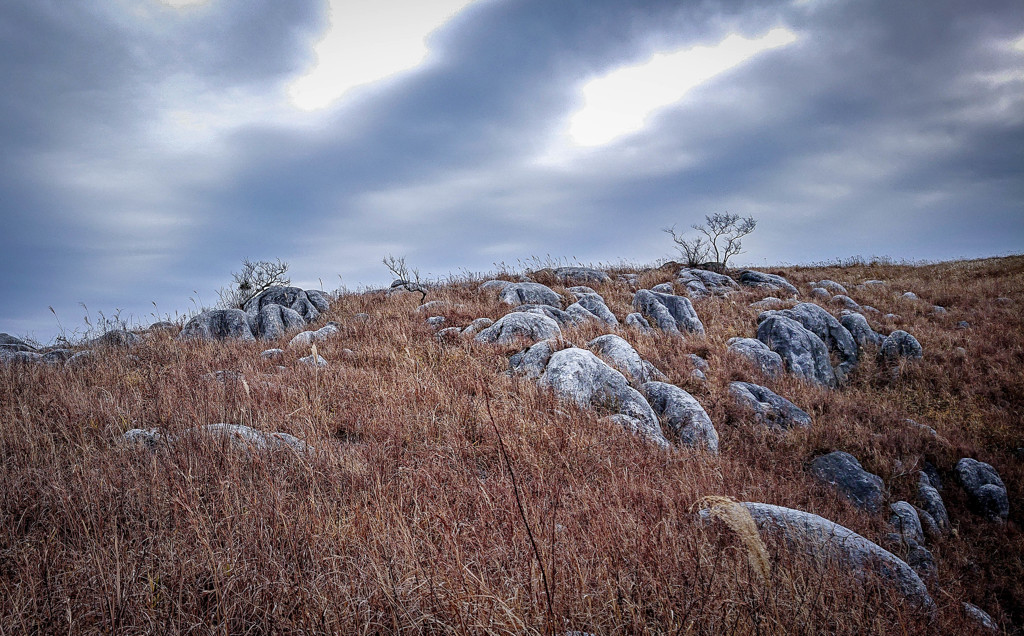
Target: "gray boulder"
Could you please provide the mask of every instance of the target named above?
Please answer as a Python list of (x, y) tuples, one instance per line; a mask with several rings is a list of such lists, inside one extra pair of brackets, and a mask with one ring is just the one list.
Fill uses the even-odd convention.
[(318, 342), (322, 342), (327, 340), (340, 332), (338, 325), (332, 322), (315, 331), (309, 330), (298, 333), (288, 342), (288, 347), (292, 349), (306, 349)]
[(277, 360), (283, 358), (285, 354), (284, 350), (277, 348), (273, 348), (262, 351), (260, 355), (261, 359), (270, 360)]
[(313, 322), (319, 318), (320, 314), (329, 309), (329, 304), (326, 297), (320, 292), (316, 290), (303, 290), (297, 287), (285, 286), (275, 286), (267, 289), (248, 301), (244, 307), (245, 311), (254, 317), (258, 316), (265, 306), (273, 304), (288, 308), (296, 312), (308, 323)]
[(474, 336), (484, 329), (494, 324), (494, 320), (484, 317), (482, 318), (478, 318), (474, 320), (466, 327), (461, 331), (461, 335), (468, 338)]
[(692, 395), (677, 386), (663, 382), (653, 381), (643, 384), (642, 391), (654, 411), (672, 434), (680, 443), (693, 447), (702, 447), (714, 454), (719, 453), (719, 438), (710, 418), (704, 409)]
[(574, 308), (575, 315), (557, 308), (548, 305), (530, 304), (516, 306), (516, 311), (521, 312), (535, 313), (546, 316), (556, 321), (560, 326), (573, 325), (584, 322), (592, 317), (580, 307)]
[(443, 316), (429, 316), (425, 321), (428, 325), (436, 329), (440, 328), (446, 321), (446, 318)]
[(833, 294), (840, 294), (845, 295), (849, 293), (844, 286), (837, 282), (829, 279), (823, 279), (820, 281), (810, 283), (812, 287), (821, 288), (827, 290)]
[(536, 343), (524, 350), (513, 355), (510, 359), (510, 372), (514, 375), (524, 376), (531, 379), (537, 379), (542, 375), (547, 364), (555, 349), (557, 342), (553, 339), (548, 339)]
[(963, 602), (962, 608), (966, 617), (972, 621), (975, 626), (983, 629), (991, 633), (1000, 633), (999, 626), (989, 614), (971, 603)]
[(255, 450), (260, 451), (284, 449), (289, 449), (299, 452), (304, 452), (311, 449), (306, 443), (292, 435), (280, 432), (263, 432), (244, 425), (217, 423), (203, 426), (199, 428), (200, 432), (223, 438), (233, 447), (245, 450)]
[(12, 351), (35, 351), (36, 348), (23, 340), (6, 333), (0, 333), (0, 347), (7, 348)]
[(618, 320), (607, 306), (603, 298), (599, 295), (595, 293), (577, 295), (579, 296), (577, 302), (571, 305), (566, 309), (566, 313), (586, 319), (595, 319), (610, 326), (618, 326)]
[(577, 286), (568, 287), (567, 290), (576, 296), (577, 298), (582, 295), (587, 294), (595, 294), (597, 293), (593, 288), (586, 286), (579, 285)]
[(500, 292), (513, 283), (509, 281), (493, 279), (494, 280), (489, 280), (481, 284), (478, 289), (482, 291), (493, 291)]
[(53, 365), (62, 365), (73, 356), (73, 352), (68, 349), (58, 348), (60, 349), (52, 349), (42, 354), (41, 361), (46, 364)]
[(91, 350), (84, 350), (73, 355), (65, 361), (65, 367), (70, 368), (81, 368), (86, 367), (94, 363), (97, 359), (96, 354)]
[(736, 402), (752, 410), (757, 420), (765, 425), (786, 430), (796, 427), (809, 427), (812, 423), (812, 417), (788, 400), (766, 388), (752, 383), (742, 382), (731, 382), (729, 390)]
[(503, 303), (514, 306), (529, 304), (546, 305), (560, 309), (562, 305), (562, 297), (547, 286), (533, 282), (511, 283), (500, 290), (499, 297)]
[(782, 315), (771, 315), (761, 322), (757, 331), (757, 338), (782, 357), (787, 370), (805, 379), (830, 387), (836, 386), (837, 382), (826, 345), (819, 337), (805, 328), (797, 321)]
[(670, 282), (666, 282), (655, 285), (650, 290), (658, 293), (674, 294), (674, 285)]
[(864, 470), (857, 459), (848, 453), (839, 451), (817, 457), (811, 462), (810, 471), (816, 478), (834, 487), (855, 505), (873, 512), (877, 512), (882, 502), (884, 485), (881, 478)]
[(149, 450), (154, 450), (162, 443), (166, 441), (166, 437), (156, 428), (142, 429), (135, 428), (127, 431), (122, 435), (122, 440), (129, 445), (139, 447), (143, 447)]
[(749, 305), (752, 308), (762, 310), (782, 308), (786, 306), (787, 302), (773, 296), (769, 296), (759, 301), (755, 301)]
[(562, 399), (571, 400), (584, 407), (595, 407), (616, 408), (619, 416), (614, 419), (622, 425), (662, 448), (668, 448), (669, 444), (662, 432), (657, 416), (643, 396), (630, 386), (623, 375), (605, 363), (590, 351), (576, 348), (567, 348), (552, 354), (538, 382), (541, 387), (552, 389)]
[(827, 301), (831, 300), (832, 296), (825, 288), (815, 287), (810, 290), (809, 294), (811, 298), (818, 300)]
[(677, 273), (677, 283), (685, 287), (689, 296), (695, 300), (713, 295), (724, 296), (739, 290), (739, 286), (733, 279), (726, 275), (707, 270), (692, 268), (682, 268)]
[(478, 342), (504, 344), (508, 344), (519, 339), (524, 339), (533, 342), (561, 336), (561, 331), (556, 321), (542, 314), (526, 312), (514, 312), (505, 315), (493, 324), (477, 333), (474, 339)]
[(591, 268), (574, 266), (562, 267), (554, 268), (553, 272), (558, 279), (563, 282), (590, 283), (605, 283), (610, 281), (609, 275), (605, 272)]
[(112, 329), (97, 337), (86, 342), (87, 346), (96, 347), (128, 347), (133, 346), (142, 341), (142, 337), (125, 329)]
[(690, 373), (691, 377), (701, 382), (706, 382), (707, 380), (706, 374), (709, 369), (708, 361), (696, 354), (691, 353), (687, 355), (693, 366), (693, 368)]
[(5, 350), (0, 349), (0, 363), (7, 364), (43, 364), (43, 355), (35, 351)]
[(920, 359), (923, 355), (923, 350), (919, 342), (912, 335), (905, 331), (901, 330), (896, 330), (889, 334), (882, 343), (880, 350), (880, 356), (885, 360), (891, 362), (897, 361), (901, 358), (914, 359)]
[(276, 304), (268, 304), (261, 309), (253, 321), (253, 329), (256, 336), (263, 340), (275, 340), (283, 336), (288, 332), (297, 329), (302, 329), (306, 324), (305, 319), (297, 312), (287, 307)]
[(780, 375), (784, 370), (784, 365), (781, 356), (773, 351), (765, 344), (759, 340), (751, 338), (745, 338), (733, 337), (728, 342), (728, 351), (748, 359), (754, 363), (766, 376), (774, 377)]
[(627, 315), (625, 320), (625, 324), (643, 333), (653, 332), (654, 330), (640, 312), (635, 312)]
[(856, 367), (858, 360), (858, 350), (856, 342), (848, 330), (833, 316), (818, 305), (811, 303), (800, 303), (790, 309), (781, 310), (776, 312), (763, 312), (758, 318), (774, 315), (781, 315), (793, 319), (824, 342), (830, 351), (835, 352), (839, 360), (839, 364), (833, 367), (837, 380), (842, 380)]
[(901, 297), (906, 300), (911, 301), (916, 301), (920, 298), (913, 292), (908, 291), (908, 292), (903, 293)]
[(639, 384), (644, 384), (648, 382), (665, 380), (666, 376), (649, 362), (641, 358), (638, 352), (622, 337), (612, 334), (605, 334), (594, 339), (586, 345), (612, 366), (632, 379)]
[(311, 355), (299, 358), (298, 362), (304, 365), (312, 367), (325, 367), (329, 366), (328, 361), (318, 354), (314, 357), (311, 353)]
[(958, 480), (968, 496), (970, 507), (977, 512), (991, 521), (999, 521), (1008, 519), (1009, 509), (1009, 503), (1006, 487), (995, 469), (989, 464), (969, 458), (962, 458), (955, 467), (955, 472)]
[(678, 334), (682, 332), (687, 332), (704, 335), (704, 328), (694, 309), (690, 300), (685, 297), (659, 293), (648, 290), (638, 290), (634, 296), (633, 306), (636, 310), (652, 320), (658, 328), (669, 333)]
[(859, 311), (861, 308), (858, 303), (848, 296), (840, 294), (835, 296), (831, 300), (831, 302), (844, 308), (851, 311)]
[(749, 511), (760, 532), (782, 537), (789, 546), (805, 552), (814, 558), (833, 559), (859, 570), (870, 570), (891, 583), (904, 595), (923, 609), (931, 610), (934, 605), (921, 578), (906, 562), (858, 534), (825, 518), (803, 511), (763, 503), (743, 502), (743, 506)]
[(925, 535), (916, 507), (905, 501), (899, 501), (890, 505), (890, 523), (903, 540), (912, 540), (920, 544), (925, 543)]
[(212, 341), (231, 339), (246, 341), (254, 341), (255, 337), (252, 331), (249, 313), (238, 309), (222, 309), (205, 311), (195, 316), (187, 322), (178, 336), (178, 340), (194, 339)]
[(878, 286), (886, 286), (887, 284), (885, 281), (874, 279), (870, 280), (865, 280), (862, 284), (867, 287)]
[(740, 273), (739, 280), (739, 284), (749, 287), (771, 291), (781, 291), (796, 297), (799, 293), (796, 287), (789, 283), (784, 277), (752, 270), (746, 270)]
[(920, 515), (923, 527), (929, 521), (934, 525), (939, 534), (949, 533), (950, 523), (946, 508), (940, 494), (925, 472), (919, 470), (918, 499), (921, 505), (921, 509), (927, 514), (927, 519)]
[(885, 337), (873, 330), (870, 326), (865, 316), (859, 313), (845, 313), (840, 319), (840, 323), (849, 332), (858, 346), (862, 348), (867, 346), (880, 347), (884, 341)]

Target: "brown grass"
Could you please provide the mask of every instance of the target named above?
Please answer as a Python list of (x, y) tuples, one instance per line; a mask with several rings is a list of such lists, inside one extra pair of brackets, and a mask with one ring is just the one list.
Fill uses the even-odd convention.
[[(708, 337), (679, 340), (621, 332), (640, 352), (704, 404), (721, 436), (721, 456), (679, 449), (661, 454), (623, 431), (504, 372), (514, 348), (436, 342), (412, 296), (344, 295), (324, 318), (342, 323), (342, 334), (317, 346), (332, 366), (318, 370), (297, 368), (294, 360), (311, 352), (289, 352), (282, 372), (258, 355), (274, 343), (183, 344), (159, 335), (127, 352), (107, 349), (92, 368), (0, 367), (0, 633), (562, 633), (572, 630), (606, 633), (964, 633), (960, 601), (977, 603), (1008, 628), (1024, 624), (1024, 540), (1020, 531), (1024, 402), (1024, 256), (923, 266), (854, 263), (843, 266), (772, 268), (806, 291), (806, 282), (828, 277), (848, 285), (855, 300), (902, 316), (900, 324), (868, 317), (874, 325), (910, 330), (925, 347), (924, 361), (904, 368), (898, 380), (868, 357), (845, 388), (827, 392), (791, 377), (769, 380), (725, 352), (725, 340), (755, 332), (754, 291), (695, 303)], [(886, 481), (890, 501), (915, 499), (916, 473), (926, 459), (939, 468), (955, 533), (934, 546), (939, 576), (930, 585), (938, 616), (923, 616), (882, 582), (854, 578), (841, 564), (820, 562), (767, 539), (770, 569), (750, 565), (748, 543), (722, 524), (700, 521), (694, 507), (707, 495), (761, 501), (812, 511), (880, 542), (888, 530), (885, 514), (864, 513), (809, 477), (804, 467), (818, 452), (848, 450)], [(158, 427), (174, 433), (217, 421), (297, 434), (316, 449), (305, 457), (288, 452), (249, 455), (194, 437), (153, 452), (125, 447), (119, 437), (128, 428)], [(755, 425), (728, 397), (729, 380), (760, 381), (813, 414), (813, 428), (781, 434)], [(996, 466), (1010, 492), (1011, 521), (998, 526), (971, 514), (950, 470), (965, 455)], [(509, 311), (492, 297), (456, 281), (428, 297), (452, 303), (440, 312), (456, 325)], [(618, 282), (597, 286), (619, 318), (631, 311), (629, 287)], [(708, 384), (691, 381), (689, 352), (709, 358)], [(202, 376), (219, 368), (242, 371), (248, 384), (210, 382)], [(603, 329), (588, 325), (566, 331), (566, 339), (581, 346)], [(871, 277), (889, 281), (888, 287), (853, 291), (852, 284)], [(641, 275), (644, 286), (672, 280), (670, 272), (655, 270)], [(936, 428), (939, 440), (902, 423), (908, 417)], [(909, 303), (898, 297), (907, 289), (930, 302)], [(931, 302), (948, 307), (945, 316), (929, 313)]]

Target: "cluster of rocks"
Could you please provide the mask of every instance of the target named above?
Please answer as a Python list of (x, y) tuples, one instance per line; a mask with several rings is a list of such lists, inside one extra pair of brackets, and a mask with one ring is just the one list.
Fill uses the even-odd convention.
[(173, 445), (189, 438), (193, 438), (199, 441), (219, 441), (226, 444), (233, 449), (249, 452), (287, 450), (303, 453), (311, 451), (312, 447), (302, 440), (290, 434), (281, 432), (263, 432), (245, 425), (221, 423), (200, 426), (185, 433), (174, 435), (156, 428), (141, 429), (137, 428), (126, 431), (121, 438), (128, 445), (152, 450)]
[(178, 335), (178, 340), (196, 339), (209, 341), (231, 339), (246, 341), (278, 339), (290, 331), (300, 329), (317, 320), (329, 307), (329, 301), (325, 294), (317, 290), (303, 290), (297, 287), (274, 286), (269, 288), (248, 301), (242, 309), (221, 309), (204, 311), (189, 320)]

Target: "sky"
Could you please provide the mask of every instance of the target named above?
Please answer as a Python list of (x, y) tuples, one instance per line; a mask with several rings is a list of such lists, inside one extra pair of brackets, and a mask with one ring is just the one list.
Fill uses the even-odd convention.
[(288, 261), (293, 284), (330, 290), (386, 286), (392, 279), (381, 258), (401, 255), (425, 277), (482, 273), (546, 263), (651, 264), (676, 255), (665, 227), (687, 228), (715, 211), (756, 217), (758, 225), (731, 264), (755, 267), (873, 256), (930, 261), (1024, 253), (1024, 2), (996, 1), (789, 0), (785, 1), (526, 0), (5, 0), (0, 15), (0, 330), (45, 341), (106, 315), (142, 325), (212, 305), (244, 258)]

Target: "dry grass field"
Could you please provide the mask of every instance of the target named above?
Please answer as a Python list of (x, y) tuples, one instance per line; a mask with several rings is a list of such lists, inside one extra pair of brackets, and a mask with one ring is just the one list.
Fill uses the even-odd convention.
[[(678, 339), (618, 330), (647, 359), (701, 402), (720, 434), (720, 455), (679, 447), (663, 452), (586, 411), (507, 373), (509, 356), (523, 347), (439, 341), (418, 308), (419, 295), (341, 294), (321, 321), (340, 322), (341, 333), (317, 347), (331, 365), (318, 370), (295, 363), (310, 351), (288, 352), (280, 370), (259, 352), (288, 342), (178, 342), (171, 332), (155, 332), (131, 349), (105, 348), (91, 366), (0, 365), (0, 634), (111, 633), (221, 634), (324, 633), (862, 634), (980, 633), (961, 612), (963, 600), (979, 605), (1012, 634), (1024, 624), (1024, 362), (1024, 256), (923, 265), (864, 263), (763, 269), (786, 277), (806, 295), (810, 281), (828, 278), (847, 285), (854, 300), (900, 316), (900, 321), (868, 316), (879, 331), (906, 329), (922, 343), (925, 357), (893, 374), (866, 355), (846, 386), (829, 391), (788, 375), (771, 380), (725, 350), (732, 336), (754, 337), (758, 310), (748, 306), (768, 294), (751, 290), (694, 302), (708, 335)], [(708, 495), (776, 504), (819, 514), (880, 543), (890, 530), (887, 511), (873, 515), (853, 506), (806, 471), (812, 457), (835, 450), (847, 450), (886, 482), (886, 503), (915, 500), (918, 472), (926, 460), (938, 467), (954, 532), (932, 545), (938, 575), (927, 583), (937, 609), (932, 615), (912, 606), (884, 582), (767, 538), (768, 576), (751, 560), (742, 533), (695, 514)], [(813, 415), (813, 427), (782, 433), (759, 426), (729, 398), (730, 380), (761, 382)], [(991, 523), (971, 512), (951, 470), (962, 456), (989, 462), (999, 471), (1010, 495), (1009, 522)], [(199, 425), (226, 422), (293, 434), (311, 444), (312, 452), (244, 452), (209, 437), (181, 435)], [(510, 312), (493, 294), (477, 291), (478, 280), (454, 279), (429, 293), (450, 326)], [(126, 429), (154, 427), (179, 435), (179, 441), (150, 450), (123, 443)], [(594, 286), (620, 320), (631, 311), (631, 287), (619, 281)], [(565, 341), (581, 346), (607, 330), (596, 323), (564, 330)], [(669, 269), (651, 269), (640, 275), (641, 288), (674, 279)], [(709, 360), (706, 384), (691, 378), (690, 352)], [(242, 372), (246, 381), (222, 383), (203, 376), (218, 369)], [(937, 438), (904, 422), (908, 417), (935, 429)], [(886, 286), (852, 289), (866, 279), (884, 279)], [(899, 296), (910, 289), (923, 300), (914, 303)]]

